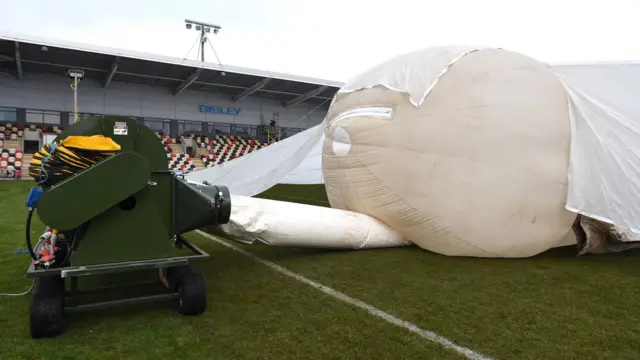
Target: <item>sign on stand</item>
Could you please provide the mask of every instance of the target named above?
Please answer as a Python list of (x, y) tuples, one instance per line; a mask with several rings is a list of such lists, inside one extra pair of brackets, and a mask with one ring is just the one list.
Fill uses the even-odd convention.
[(17, 174), (16, 170), (0, 169), (0, 180), (17, 180)]

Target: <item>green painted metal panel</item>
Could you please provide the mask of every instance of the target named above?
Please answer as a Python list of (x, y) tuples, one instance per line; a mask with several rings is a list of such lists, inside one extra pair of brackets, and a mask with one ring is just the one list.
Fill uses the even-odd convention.
[(168, 234), (169, 230), (153, 200), (151, 189), (145, 189), (133, 196), (136, 205), (127, 210), (114, 206), (89, 222), (87, 231), (79, 244), (77, 251), (71, 261), (74, 266), (112, 263), (178, 256), (183, 255), (175, 246)]
[(168, 171), (164, 172), (153, 172), (151, 175), (151, 180), (155, 185), (149, 187), (149, 198), (154, 204), (156, 210), (161, 218), (163, 223), (167, 231), (165, 236), (170, 237), (174, 235), (172, 231), (173, 202), (172, 191), (174, 176), (171, 172)]
[(177, 178), (175, 183), (176, 191), (176, 201), (175, 205), (176, 217), (176, 234), (181, 234), (215, 222), (217, 212), (214, 207), (214, 193), (205, 193), (199, 190), (193, 185), (187, 183), (183, 180)]
[(61, 231), (72, 229), (97, 216), (106, 210), (146, 187), (151, 175), (148, 163), (144, 157), (134, 152), (120, 152), (73, 176), (46, 190), (40, 199), (37, 210), (39, 218), (46, 224)]

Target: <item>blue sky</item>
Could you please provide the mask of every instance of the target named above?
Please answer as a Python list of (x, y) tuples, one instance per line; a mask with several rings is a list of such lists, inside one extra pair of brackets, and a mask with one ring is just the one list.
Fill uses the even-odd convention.
[[(211, 38), (223, 64), (241, 66), (341, 81), (345, 81), (363, 70), (396, 55), (419, 48), (441, 45), (477, 45), (496, 46), (520, 52), (546, 62), (566, 62), (640, 60), (640, 20), (640, 1), (626, 0), (393, 0), (225, 0), (156, 0), (152, 1), (130, 0), (91, 1), (69, 0), (0, 0), (0, 32), (4, 31), (147, 52), (183, 58), (198, 34), (184, 29), (184, 17), (222, 25), (222, 31)], [(207, 48), (210, 62), (216, 60)], [(196, 58), (195, 49), (189, 58)]]

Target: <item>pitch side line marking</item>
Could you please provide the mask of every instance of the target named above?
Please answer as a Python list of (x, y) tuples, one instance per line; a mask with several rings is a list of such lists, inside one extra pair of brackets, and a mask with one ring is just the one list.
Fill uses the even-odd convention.
[(405, 329), (427, 340), (437, 343), (446, 348), (454, 351), (472, 360), (493, 360), (493, 359), (470, 349), (460, 346), (448, 339), (431, 331), (425, 330), (420, 328), (416, 325), (396, 317), (359, 300), (300, 275), (272, 262), (263, 259), (247, 251), (199, 230), (195, 230), (201, 235), (219, 244), (239, 253), (280, 273), (312, 287), (334, 298), (364, 310), (370, 314), (384, 320), (389, 323)]

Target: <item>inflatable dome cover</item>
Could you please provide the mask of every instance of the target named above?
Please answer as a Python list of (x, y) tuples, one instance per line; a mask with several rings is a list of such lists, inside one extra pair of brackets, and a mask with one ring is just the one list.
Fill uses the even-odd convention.
[[(505, 50), (467, 47), (444, 47), (421, 50), (394, 58), (364, 72), (343, 86), (334, 97), (323, 123), (243, 157), (212, 168), (187, 174), (188, 179), (226, 185), (235, 196), (254, 196), (277, 184), (324, 184), (332, 209), (323, 212), (314, 207), (293, 210), (288, 206), (246, 199), (233, 209), (234, 232), (247, 240), (292, 246), (291, 234), (296, 234), (296, 246), (359, 248), (401, 246), (410, 243), (444, 255), (491, 257), (528, 257), (560, 245), (577, 244), (581, 254), (620, 251), (640, 244), (631, 242), (640, 238), (640, 200), (640, 174), (640, 102), (636, 102), (640, 84), (640, 64), (590, 64), (546, 65), (526, 56)], [(338, 227), (329, 232), (321, 230), (331, 226)], [(289, 211), (289, 216), (270, 216)], [(318, 229), (313, 235), (304, 229)]]
[(324, 181), (331, 206), (370, 215), (398, 230), (410, 241), (425, 249), (446, 255), (496, 257), (522, 257), (534, 255), (553, 247), (573, 242), (571, 228), (576, 215), (565, 209), (571, 136), (568, 102), (565, 89), (559, 78), (545, 65), (523, 55), (499, 49), (469, 49), (454, 47), (428, 49), (395, 58), (368, 71), (349, 82), (334, 99), (327, 116), (328, 126), (322, 154)]

